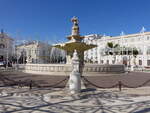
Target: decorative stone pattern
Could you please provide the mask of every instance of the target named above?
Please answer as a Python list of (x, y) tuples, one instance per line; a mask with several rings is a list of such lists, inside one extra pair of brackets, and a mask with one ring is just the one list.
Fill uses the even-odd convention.
[[(21, 89), (11, 88), (5, 88), (5, 93), (3, 93), (0, 97), (0, 113), (52, 113), (148, 113), (150, 110), (150, 99), (149, 101), (150, 96), (148, 95), (146, 96), (142, 95), (136, 96), (127, 94), (128, 89), (123, 92), (119, 92), (114, 89), (115, 90), (102, 90), (90, 91), (81, 93), (78, 97), (72, 95), (68, 95), (62, 90), (64, 89), (54, 89), (48, 90), (44, 89), (38, 90), (33, 90), (29, 91), (25, 89), (19, 90)], [(148, 88), (145, 92), (150, 93), (146, 91), (150, 91)]]

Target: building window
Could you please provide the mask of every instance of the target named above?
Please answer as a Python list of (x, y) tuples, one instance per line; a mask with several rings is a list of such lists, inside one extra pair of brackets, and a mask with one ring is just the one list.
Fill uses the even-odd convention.
[(147, 47), (147, 53), (149, 56), (150, 52), (150, 47)]
[(4, 60), (4, 57), (2, 56), (0, 56), (0, 62)]
[(28, 53), (31, 57), (31, 50), (27, 51), (30, 53)]
[(109, 60), (107, 60), (107, 64), (109, 64)]
[(100, 63), (103, 64), (103, 60), (101, 60)]
[(142, 60), (139, 60), (139, 65), (142, 65)]
[(45, 56), (45, 50), (43, 50), (43, 56)]
[(150, 40), (150, 36), (147, 36), (147, 40)]
[(38, 63), (38, 59), (35, 59), (36, 63)]
[(138, 37), (138, 41), (142, 40), (141, 39), (141, 37)]
[(112, 60), (112, 64), (115, 64), (115, 60)]
[(150, 60), (147, 60), (147, 65), (150, 66)]
[(132, 37), (131, 42), (134, 42), (134, 38), (133, 39)]
[(0, 44), (0, 49), (5, 48), (5, 45), (4, 44)]
[(142, 49), (140, 48), (138, 48), (138, 51), (139, 55), (142, 55), (143, 53)]
[(32, 57), (32, 63), (34, 63), (34, 59)]
[(35, 54), (37, 54), (37, 50), (36, 49), (34, 50)]

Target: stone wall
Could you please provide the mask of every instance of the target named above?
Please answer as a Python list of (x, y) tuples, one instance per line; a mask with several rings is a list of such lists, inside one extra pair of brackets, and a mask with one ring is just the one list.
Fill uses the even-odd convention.
[[(18, 67), (18, 69), (24, 72), (29, 73), (40, 74), (57, 75), (69, 76), (69, 74), (70, 74), (72, 70), (72, 66), (69, 64), (19, 64)], [(121, 73), (125, 72), (125, 70), (124, 65), (106, 65), (90, 64), (85, 64), (83, 71), (83, 75), (85, 75), (83, 76), (96, 74), (107, 73)]]

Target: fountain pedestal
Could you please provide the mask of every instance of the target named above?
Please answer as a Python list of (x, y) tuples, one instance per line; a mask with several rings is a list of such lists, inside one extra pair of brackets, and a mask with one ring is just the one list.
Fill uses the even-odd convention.
[(75, 94), (80, 92), (81, 88), (81, 80), (80, 76), (81, 78), (81, 73), (79, 71), (79, 58), (77, 54), (77, 53), (76, 49), (74, 53), (73, 52), (72, 65), (73, 69), (70, 75), (69, 82), (69, 89), (71, 94)]

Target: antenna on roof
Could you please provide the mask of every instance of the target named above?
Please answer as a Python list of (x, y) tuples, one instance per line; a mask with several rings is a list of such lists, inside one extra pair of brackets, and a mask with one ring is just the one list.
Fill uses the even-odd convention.
[(144, 33), (146, 30), (143, 26), (140, 32), (140, 33)]

